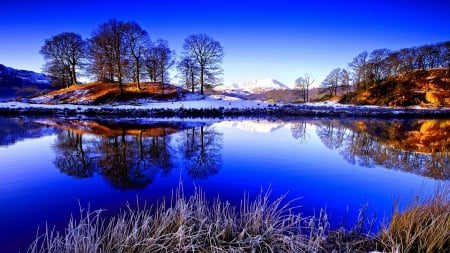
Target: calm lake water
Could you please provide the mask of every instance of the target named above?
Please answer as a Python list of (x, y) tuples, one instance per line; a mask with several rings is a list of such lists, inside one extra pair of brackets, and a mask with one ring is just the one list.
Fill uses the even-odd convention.
[(106, 209), (105, 215), (114, 215), (129, 202), (134, 206), (136, 202), (151, 204), (164, 197), (168, 198), (181, 180), (188, 195), (196, 187), (201, 187), (211, 199), (215, 197), (237, 204), (246, 191), (252, 196), (271, 187), (273, 198), (288, 192), (288, 199), (301, 197), (302, 213), (308, 216), (326, 207), (333, 226), (354, 221), (360, 207), (367, 203), (370, 214), (374, 214), (380, 219), (390, 216), (395, 198), (403, 205), (419, 191), (423, 194), (431, 193), (436, 183), (450, 180), (450, 120), (313, 119), (307, 118), (294, 121), (240, 120), (224, 121), (166, 119), (162, 121), (147, 119), (101, 120), (50, 118), (0, 118), (0, 252), (24, 252), (34, 238), (38, 227), (42, 230), (46, 223), (51, 227), (64, 228), (71, 215), (78, 216), (80, 207), (84, 209)]

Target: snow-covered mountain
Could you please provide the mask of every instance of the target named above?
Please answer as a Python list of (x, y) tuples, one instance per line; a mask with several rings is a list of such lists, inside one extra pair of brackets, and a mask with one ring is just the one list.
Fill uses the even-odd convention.
[(214, 90), (220, 92), (225, 92), (241, 94), (259, 93), (268, 91), (273, 90), (288, 90), (291, 88), (286, 85), (274, 79), (262, 79), (260, 80), (254, 80), (243, 82), (236, 83), (232, 84), (226, 84), (220, 85), (215, 87)]
[(43, 90), (50, 89), (51, 79), (43, 74), (25, 70), (19, 70), (9, 67), (0, 64), (0, 97), (7, 97), (26, 96), (31, 95)]
[(14, 79), (19, 79), (25, 82), (30, 83), (50, 84), (51, 81), (50, 78), (45, 75), (41, 73), (37, 73), (32, 71), (22, 70), (18, 70), (13, 68), (7, 67), (1, 64), (0, 65), (0, 76), (1, 80), (5, 79), (5, 77), (13, 78)]
[(264, 133), (270, 133), (284, 126), (286, 124), (282, 122), (261, 121), (255, 121), (245, 120), (243, 121), (223, 121), (215, 124), (215, 126), (234, 128), (242, 130), (251, 132)]

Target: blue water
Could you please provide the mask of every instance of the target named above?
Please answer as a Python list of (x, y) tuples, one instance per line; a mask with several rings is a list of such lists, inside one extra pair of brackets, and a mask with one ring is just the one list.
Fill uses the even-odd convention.
[[(391, 215), (393, 203), (398, 198), (403, 204), (421, 189), (422, 195), (431, 192), (437, 182), (448, 181), (449, 171), (448, 163), (431, 169), (424, 165), (419, 164), (417, 170), (406, 170), (397, 162), (406, 155), (414, 155), (413, 151), (391, 145), (381, 136), (371, 135), (371, 131), (363, 132), (349, 126), (360, 125), (354, 120), (303, 119), (299, 121), (255, 121), (247, 120), (222, 122), (165, 120), (163, 129), (158, 122), (143, 119), (144, 124), (110, 122), (86, 121), (59, 119), (28, 119), (2, 118), (0, 126), (1, 139), (0, 150), (0, 237), (1, 252), (24, 252), (35, 237), (38, 227), (42, 230), (46, 226), (63, 229), (71, 215), (78, 216), (80, 207), (84, 209), (106, 209), (105, 215), (114, 215), (128, 203), (154, 203), (159, 199), (170, 196), (181, 180), (188, 195), (196, 187), (201, 187), (209, 198), (218, 197), (237, 205), (246, 191), (253, 197), (262, 190), (271, 189), (274, 198), (288, 192), (288, 199), (301, 197), (298, 203), (302, 206), (301, 212), (305, 215), (316, 213), (322, 208), (326, 208), (333, 226), (338, 226), (347, 220), (351, 223), (356, 217), (361, 206), (367, 203), (370, 214), (375, 214), (380, 220)], [(82, 149), (90, 170), (61, 170), (61, 164), (73, 162), (80, 164), (81, 159), (76, 133), (81, 137)], [(369, 137), (359, 143), (371, 143), (362, 147), (376, 147), (365, 155), (355, 156), (362, 148), (352, 149), (349, 143), (355, 134)], [(441, 157), (448, 162), (449, 154), (447, 150), (440, 150)], [(380, 161), (381, 150), (390, 150), (384, 161)], [(416, 153), (432, 160), (434, 155), (422, 151)], [(424, 168), (441, 171), (441, 173), (423, 173)], [(140, 147), (138, 130), (145, 130)], [(385, 164), (396, 164), (399, 168), (392, 167)], [(146, 167), (136, 173), (134, 169)], [(399, 121), (408, 127), (409, 122)], [(92, 127), (92, 122), (102, 127)], [(370, 122), (361, 121), (368, 125), (374, 125)], [(203, 142), (198, 138), (203, 133)], [(145, 162), (137, 163), (142, 157)], [(381, 125), (386, 122), (376, 121)], [(324, 132), (330, 133), (326, 138)]]

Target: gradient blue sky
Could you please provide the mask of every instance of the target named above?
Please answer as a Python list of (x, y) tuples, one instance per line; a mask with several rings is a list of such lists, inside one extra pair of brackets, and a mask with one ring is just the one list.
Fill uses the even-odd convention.
[(171, 47), (180, 55), (183, 41), (189, 35), (199, 33), (207, 33), (221, 43), (226, 53), (223, 66), (225, 72), (224, 81), (228, 83), (266, 78), (274, 78), (286, 84), (292, 84), (296, 78), (306, 72), (312, 72), (317, 86), (331, 70), (337, 67), (346, 67), (353, 57), (365, 50), (370, 51), (379, 48), (397, 49), (450, 40), (450, 0), (437, 0), (419, 1), (415, 0), (347, 1), (294, 1), (279, 0), (275, 1), (212, 0), (208, 1), (137, 1), (133, 0), (121, 1), (94, 1), (80, 0), (76, 1), (54, 0), (31, 1), (13, 0), (0, 3), (0, 63), (12, 67), (40, 72), (44, 62), (42, 57), (38, 52), (45, 39), (63, 32), (76, 32), (87, 38), (98, 25), (113, 17), (123, 21), (135, 21), (148, 31), (153, 40), (160, 38), (168, 40)]

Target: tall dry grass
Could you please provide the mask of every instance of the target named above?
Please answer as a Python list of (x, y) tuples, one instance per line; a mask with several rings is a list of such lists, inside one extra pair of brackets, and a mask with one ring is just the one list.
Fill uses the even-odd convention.
[(393, 217), (387, 225), (384, 225), (378, 239), (381, 245), (377, 247), (381, 250), (389, 252), (422, 252), (426, 253), (437, 252), (450, 252), (450, 184), (438, 186), (433, 194), (423, 199), (418, 195), (403, 212), (399, 212), (398, 203), (395, 205)]
[(173, 192), (171, 201), (163, 201), (151, 207), (139, 207), (133, 208), (129, 205), (116, 216), (108, 219), (102, 217), (103, 210), (94, 211), (80, 209), (81, 216), (77, 219), (72, 217), (63, 233), (47, 228), (42, 234), (38, 234), (35, 241), (30, 246), (28, 252), (32, 253), (43, 252), (167, 252), (367, 252), (375, 250), (386, 252), (449, 252), (450, 210), (449, 198), (450, 186), (439, 188), (433, 196), (423, 201), (415, 200), (406, 211), (400, 213), (397, 205), (391, 221), (377, 234), (370, 233), (376, 221), (367, 216), (365, 207), (361, 208), (359, 216), (350, 230), (342, 228), (331, 231), (326, 211), (322, 210), (316, 215), (309, 217), (301, 217), (297, 200), (287, 201), (284, 195), (270, 202), (270, 191), (262, 192), (253, 200), (246, 193), (238, 206), (232, 206), (229, 202), (216, 199), (209, 203), (201, 189), (196, 188), (193, 195), (187, 197), (184, 193), (182, 184)]
[[(248, 195), (244, 196), (238, 209), (227, 202), (216, 199), (210, 204), (201, 190), (197, 188), (192, 196), (186, 198), (181, 185), (174, 193), (170, 204), (163, 201), (152, 208), (134, 209), (129, 206), (117, 216), (107, 220), (101, 217), (102, 211), (81, 210), (81, 215), (79, 219), (71, 218), (67, 227), (63, 233), (48, 229), (34, 241), (27, 252), (310, 252), (319, 250), (320, 245), (309, 243), (308, 236), (302, 234), (301, 230), (305, 220), (294, 209), (299, 208), (291, 202), (284, 203), (285, 195), (273, 201), (269, 201), (270, 191), (258, 195), (254, 200), (250, 200)], [(313, 231), (312, 235), (318, 237), (322, 236)]]

